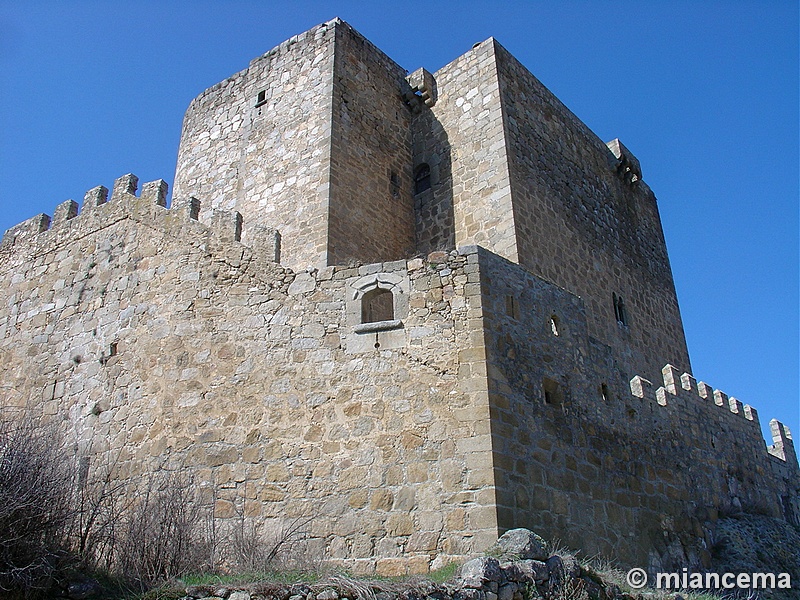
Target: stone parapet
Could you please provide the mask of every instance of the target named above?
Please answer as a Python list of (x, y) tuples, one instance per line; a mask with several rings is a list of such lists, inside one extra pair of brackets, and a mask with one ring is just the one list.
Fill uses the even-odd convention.
[(116, 180), (109, 200), (107, 187), (99, 186), (87, 191), (81, 211), (75, 201), (69, 200), (57, 206), (52, 217), (41, 214), (7, 230), (0, 241), (0, 251), (25, 252), (32, 256), (50, 249), (52, 245), (63, 245), (127, 219), (184, 238), (187, 243), (199, 243), (211, 239), (221, 243), (241, 243), (243, 236), (246, 244), (257, 249), (266, 261), (278, 262), (280, 254), (280, 235), (276, 230), (257, 225), (250, 228), (245, 228), (241, 215), (234, 211), (212, 210), (209, 226), (200, 222), (200, 201), (194, 198), (175, 200), (171, 209), (166, 207), (168, 185), (163, 179), (145, 183), (140, 196), (136, 196), (138, 178), (130, 173)]

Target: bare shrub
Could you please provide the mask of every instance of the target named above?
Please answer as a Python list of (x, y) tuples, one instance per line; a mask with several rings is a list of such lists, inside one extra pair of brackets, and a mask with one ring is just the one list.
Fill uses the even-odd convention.
[(88, 455), (79, 460), (69, 451), (56, 425), (43, 425), (23, 411), (0, 410), (0, 591), (32, 595), (37, 590), (46, 590), (58, 577), (60, 568), (100, 569), (144, 587), (194, 570), (198, 571), (210, 566), (214, 541), (204, 529), (204, 509), (191, 477), (174, 472), (161, 471), (144, 477), (140, 486), (117, 479), (114, 461), (100, 463), (92, 470)]
[(120, 572), (143, 586), (148, 586), (207, 566), (207, 559), (210, 554), (207, 542), (201, 532), (202, 510), (191, 477), (182, 474), (164, 471), (148, 476), (144, 488), (138, 493), (125, 514), (123, 529), (114, 541), (114, 564)]
[(262, 530), (251, 520), (246, 520), (241, 514), (231, 534), (231, 547), (232, 561), (239, 570), (250, 572), (261, 572), (273, 570), (309, 570), (315, 568), (318, 562), (309, 552), (308, 543), (308, 527), (312, 521), (312, 517), (300, 517), (288, 520), (274, 520), (272, 526)]
[(114, 479), (114, 464), (104, 464), (90, 472), (90, 460), (88, 456), (80, 460), (77, 482), (74, 488), (74, 512), (69, 533), (72, 550), (83, 567), (108, 571), (112, 570), (116, 544), (126, 510), (130, 508), (131, 499), (126, 492), (126, 485)]
[(57, 558), (66, 547), (66, 536), (72, 515), (71, 500), (74, 470), (72, 463), (63, 458), (61, 437), (55, 427), (39, 425), (26, 415), (13, 415), (4, 410), (0, 415), (0, 589), (5, 591), (42, 589), (47, 586), (56, 569)]

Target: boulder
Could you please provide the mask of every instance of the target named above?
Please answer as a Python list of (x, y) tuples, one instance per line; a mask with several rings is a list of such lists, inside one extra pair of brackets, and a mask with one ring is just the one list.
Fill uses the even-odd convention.
[(71, 581), (67, 586), (67, 595), (70, 600), (85, 600), (91, 598), (98, 597), (103, 593), (103, 589), (97, 581), (90, 579), (84, 579), (77, 581)]
[(487, 553), (510, 559), (521, 559), (546, 560), (548, 557), (545, 541), (535, 533), (527, 529), (521, 528), (516, 528), (508, 531), (501, 536), (495, 544), (487, 552)]
[(513, 563), (517, 570), (519, 570), (524, 576), (526, 580), (528, 579), (538, 583), (545, 581), (549, 578), (549, 572), (546, 563), (539, 560), (534, 560), (520, 560)]
[(492, 557), (480, 557), (471, 560), (463, 564), (459, 572), (458, 578), (462, 588), (481, 589), (485, 583), (492, 581), (496, 582), (500, 580), (502, 576), (502, 572), (497, 559)]

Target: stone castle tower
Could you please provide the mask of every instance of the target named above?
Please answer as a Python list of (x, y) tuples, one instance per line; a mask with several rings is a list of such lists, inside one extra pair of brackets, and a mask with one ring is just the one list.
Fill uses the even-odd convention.
[(655, 197), (643, 180), (638, 160), (617, 140), (603, 143), (495, 40), (489, 39), (433, 74), (421, 69), (409, 74), (344, 22), (334, 19), (283, 43), (192, 101), (184, 120), (171, 208), (163, 180), (146, 184), (138, 197), (135, 176), (120, 177), (110, 197), (102, 186), (88, 192), (81, 211), (71, 200), (8, 231), (0, 247), (0, 402), (66, 420), (79, 452), (92, 465), (113, 458), (123, 480), (156, 469), (189, 469), (216, 492), (215, 518), (245, 517), (259, 523), (314, 514), (309, 535), (320, 550), (358, 572), (419, 572), (483, 549), (506, 529), (522, 526), (631, 565), (702, 564), (719, 511), (756, 511), (797, 523), (800, 516), (800, 475), (791, 435), (773, 420), (773, 445), (765, 449), (756, 410), (693, 378)]

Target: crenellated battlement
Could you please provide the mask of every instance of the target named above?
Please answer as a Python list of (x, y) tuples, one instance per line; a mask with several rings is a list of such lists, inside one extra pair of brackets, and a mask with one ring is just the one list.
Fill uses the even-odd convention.
[[(706, 406), (718, 407), (720, 414), (729, 414), (735, 417), (741, 417), (743, 423), (750, 423), (754, 429), (760, 433), (760, 424), (757, 409), (701, 381), (699, 382), (689, 373), (682, 373), (672, 365), (668, 364), (662, 368), (663, 385), (656, 388), (651, 381), (637, 375), (630, 380), (630, 389), (632, 396), (666, 407), (673, 405), (676, 401), (680, 403), (690, 402), (699, 402)], [(769, 454), (787, 463), (797, 465), (797, 459), (790, 431), (784, 424), (774, 419), (770, 421), (773, 443), (767, 447)]]
[(132, 219), (140, 223), (169, 233), (186, 235), (190, 240), (198, 241), (212, 238), (223, 244), (242, 243), (260, 254), (270, 262), (280, 262), (280, 233), (276, 230), (258, 224), (246, 229), (240, 212), (213, 209), (202, 223), (201, 201), (193, 197), (174, 199), (171, 208), (167, 207), (168, 184), (162, 179), (144, 183), (137, 197), (139, 181), (137, 176), (129, 173), (118, 178), (114, 183), (110, 196), (108, 188), (101, 185), (86, 191), (81, 208), (74, 200), (67, 200), (56, 206), (52, 217), (46, 214), (39, 214), (7, 230), (0, 241), (0, 251), (29, 249), (35, 252), (47, 245), (61, 245), (124, 219)]

